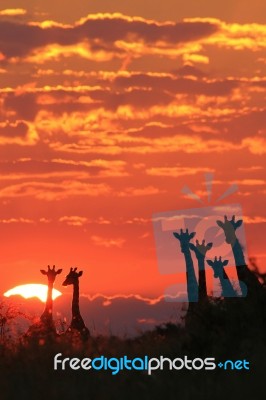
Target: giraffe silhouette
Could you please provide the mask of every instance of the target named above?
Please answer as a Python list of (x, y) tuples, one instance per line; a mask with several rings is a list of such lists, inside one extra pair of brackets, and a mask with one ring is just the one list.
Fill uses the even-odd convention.
[(207, 292), (206, 276), (205, 269), (205, 259), (207, 251), (208, 251), (212, 248), (213, 244), (214, 243), (210, 243), (206, 244), (204, 239), (201, 244), (200, 244), (198, 240), (196, 240), (196, 246), (192, 243), (189, 244), (189, 246), (190, 250), (194, 251), (196, 257), (198, 262), (199, 278), (198, 277), (199, 297), (199, 302), (205, 301), (208, 299)]
[(68, 334), (72, 334), (77, 336), (84, 341), (88, 339), (90, 335), (89, 329), (85, 325), (80, 313), (79, 304), (79, 278), (83, 275), (83, 271), (77, 272), (77, 268), (70, 268), (70, 271), (62, 285), (64, 286), (73, 285), (72, 311), (72, 318), (71, 323), (66, 332)]
[(231, 245), (237, 271), (237, 275), (239, 280), (242, 293), (245, 297), (248, 288), (248, 294), (251, 294), (255, 292), (260, 291), (260, 293), (264, 292), (263, 288), (255, 276), (247, 267), (242, 247), (236, 235), (236, 230), (243, 224), (243, 220), (236, 221), (234, 214), (229, 221), (226, 215), (224, 217), (224, 221), (217, 220), (217, 225), (223, 229), (225, 235), (226, 243)]
[(39, 319), (43, 322), (42, 323), (48, 326), (50, 326), (54, 328), (53, 315), (52, 317), (53, 305), (53, 301), (52, 296), (53, 286), (57, 275), (61, 273), (62, 269), (55, 270), (55, 266), (54, 264), (52, 269), (48, 264), (48, 266), (47, 270), (39, 270), (42, 274), (47, 276), (48, 282), (48, 288), (46, 302), (44, 311)]
[(173, 232), (174, 237), (179, 240), (182, 254), (184, 254), (186, 266), (187, 289), (188, 300), (189, 302), (189, 306), (191, 309), (191, 303), (198, 302), (198, 285), (196, 277), (192, 258), (189, 247), (190, 241), (195, 235), (195, 232), (189, 233), (187, 228), (185, 233), (181, 228), (180, 233), (176, 232)]
[(222, 297), (227, 297), (225, 298), (232, 297), (237, 297), (238, 295), (233, 286), (224, 268), (228, 263), (228, 260), (226, 260), (222, 261), (222, 257), (217, 258), (216, 256), (213, 261), (211, 260), (207, 260), (208, 266), (209, 264), (212, 268), (214, 272), (214, 277), (219, 279), (220, 281), (221, 286), (222, 290)]
[(62, 269), (55, 270), (55, 265), (51, 268), (49, 264), (46, 270), (39, 270), (42, 274), (47, 276), (48, 282), (48, 287), (45, 308), (41, 316), (39, 321), (30, 326), (25, 336), (29, 338), (32, 337), (41, 338), (45, 339), (49, 337), (51, 338), (57, 335), (55, 326), (54, 324), (52, 312), (53, 312), (53, 302), (52, 293), (55, 280), (57, 275), (62, 273)]

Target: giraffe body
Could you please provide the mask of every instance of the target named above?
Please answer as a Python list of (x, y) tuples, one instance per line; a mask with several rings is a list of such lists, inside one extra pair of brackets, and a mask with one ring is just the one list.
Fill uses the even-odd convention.
[(236, 230), (241, 226), (243, 221), (241, 220), (236, 221), (234, 215), (231, 220), (228, 220), (227, 216), (224, 216), (224, 221), (217, 221), (217, 225), (223, 229), (225, 236), (226, 242), (231, 245), (236, 267), (238, 277), (243, 297), (247, 295), (247, 288), (248, 290), (248, 295), (253, 294), (266, 294), (262, 286), (255, 276), (248, 268), (246, 264), (243, 249), (236, 235)]
[(191, 243), (189, 244), (189, 248), (194, 252), (198, 262), (199, 277), (198, 282), (199, 280), (199, 302), (202, 302), (207, 300), (208, 299), (207, 292), (206, 275), (205, 270), (205, 258), (207, 251), (208, 251), (212, 248), (213, 244), (214, 243), (209, 243), (205, 246), (205, 240), (203, 240), (201, 244), (200, 244), (198, 240), (196, 240), (196, 245), (195, 245)]
[(42, 339), (46, 340), (55, 338), (57, 336), (56, 329), (54, 324), (52, 312), (53, 312), (53, 301), (52, 296), (53, 286), (57, 275), (61, 273), (62, 269), (55, 270), (55, 264), (52, 269), (48, 264), (47, 270), (41, 270), (42, 274), (47, 276), (48, 282), (48, 287), (45, 308), (41, 316), (39, 321), (30, 326), (25, 336), (30, 339), (31, 338)]
[(189, 306), (194, 302), (198, 302), (198, 285), (195, 273), (193, 262), (191, 255), (190, 248), (189, 249), (190, 240), (195, 236), (195, 232), (189, 233), (187, 229), (184, 233), (182, 229), (181, 228), (180, 233), (174, 232), (173, 233), (174, 237), (179, 240), (181, 248), (182, 253), (184, 254), (186, 266), (187, 288), (187, 292), (189, 304)]
[(63, 283), (63, 286), (73, 285), (72, 311), (72, 319), (70, 325), (67, 330), (67, 334), (71, 334), (79, 336), (83, 340), (87, 340), (90, 336), (89, 330), (86, 326), (80, 313), (79, 304), (79, 278), (83, 275), (83, 271), (77, 272), (77, 268), (71, 268), (69, 273)]

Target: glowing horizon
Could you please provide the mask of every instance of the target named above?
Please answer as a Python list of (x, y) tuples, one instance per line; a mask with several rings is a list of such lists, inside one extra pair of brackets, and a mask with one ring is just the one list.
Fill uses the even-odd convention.
[[(48, 287), (47, 285), (39, 284), (34, 283), (36, 284), (26, 284), (17, 286), (7, 291), (3, 294), (5, 297), (9, 297), (15, 295), (19, 295), (26, 299), (36, 297), (41, 301), (44, 303), (46, 302)], [(62, 295), (62, 293), (56, 289), (53, 288), (52, 295), (52, 299), (54, 300), (60, 296)]]

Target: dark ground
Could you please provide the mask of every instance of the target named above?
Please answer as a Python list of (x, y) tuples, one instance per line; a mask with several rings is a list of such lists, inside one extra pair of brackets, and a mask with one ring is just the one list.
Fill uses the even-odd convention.
[[(61, 399), (74, 400), (103, 399), (178, 399), (215, 399), (258, 399), (266, 397), (265, 377), (266, 353), (266, 314), (265, 299), (243, 298), (213, 301), (206, 305), (196, 308), (187, 323), (186, 328), (170, 324), (159, 327), (134, 339), (121, 339), (114, 337), (93, 337), (85, 344), (60, 338), (57, 342), (53, 342), (41, 344), (31, 343), (24, 345), (6, 342), (1, 345), (0, 374), (1, 400)], [(217, 363), (226, 359), (239, 360), (245, 359), (250, 362), (250, 370), (225, 370), (218, 368), (212, 371), (165, 370), (155, 371), (149, 376), (146, 371), (122, 371), (113, 376), (111, 371), (93, 371), (77, 370), (53, 371), (53, 360), (56, 353), (62, 353), (64, 357), (94, 358), (103, 355), (107, 357), (118, 357), (126, 355), (130, 358), (147, 356), (156, 357), (161, 355), (172, 359), (186, 355), (191, 358), (215, 357)]]

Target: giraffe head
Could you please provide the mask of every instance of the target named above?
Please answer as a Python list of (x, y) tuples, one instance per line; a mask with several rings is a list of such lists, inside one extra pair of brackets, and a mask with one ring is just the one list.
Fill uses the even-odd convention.
[(223, 273), (223, 268), (228, 264), (228, 260), (224, 260), (223, 262), (221, 257), (220, 256), (218, 260), (216, 256), (213, 261), (211, 260), (207, 260), (208, 265), (210, 265), (213, 269), (214, 273), (214, 277), (217, 278)]
[(190, 240), (197, 234), (195, 232), (189, 233), (187, 228), (185, 232), (181, 228), (180, 233), (176, 232), (173, 232), (174, 237), (180, 241), (181, 249), (182, 252), (184, 253), (188, 251), (189, 249), (189, 244)]
[(77, 283), (80, 276), (81, 277), (83, 273), (83, 271), (77, 272), (77, 268), (70, 268), (70, 271), (62, 285), (65, 286), (67, 286), (73, 284), (73, 285)]
[(195, 245), (192, 243), (189, 244), (189, 248), (194, 251), (197, 258), (198, 259), (202, 258), (204, 259), (206, 255), (207, 251), (208, 251), (212, 248), (213, 244), (214, 243), (210, 243), (212, 242), (205, 244), (205, 240), (203, 240), (201, 244), (200, 244), (198, 240), (196, 240), (196, 245)]
[(242, 225), (243, 220), (239, 220), (237, 221), (236, 222), (235, 217), (234, 214), (231, 220), (228, 220), (227, 216), (224, 216), (224, 221), (217, 220), (217, 225), (223, 229), (225, 234), (226, 242), (231, 245), (235, 243), (236, 239), (236, 235), (235, 231)]
[(48, 264), (47, 270), (40, 270), (40, 271), (43, 275), (47, 275), (48, 281), (52, 283), (54, 283), (56, 276), (62, 272), (62, 269), (55, 270), (55, 265), (53, 265), (52, 269)]

